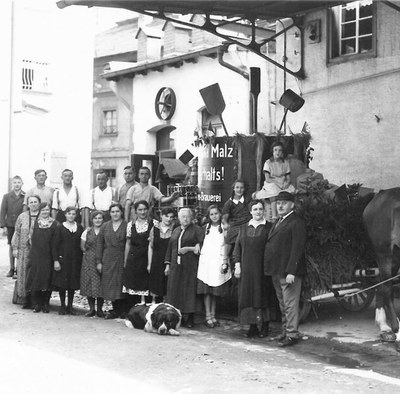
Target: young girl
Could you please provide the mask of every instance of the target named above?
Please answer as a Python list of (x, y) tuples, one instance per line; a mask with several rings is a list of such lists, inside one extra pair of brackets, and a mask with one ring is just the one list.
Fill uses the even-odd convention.
[(197, 293), (204, 295), (204, 302), (206, 317), (206, 326), (211, 328), (220, 324), (215, 318), (216, 304), (216, 297), (225, 295), (228, 289), (231, 273), (229, 268), (226, 264), (224, 237), (221, 221), (222, 214), (217, 205), (211, 205), (208, 209), (208, 215), (209, 223), (206, 225), (204, 242), (201, 250), (199, 262), (197, 278), (198, 278)]
[(172, 208), (163, 208), (161, 214), (161, 222), (158, 223), (151, 229), (149, 238), (148, 259), (148, 265), (147, 269), (149, 273), (149, 290), (152, 296), (152, 303), (156, 303), (156, 296), (163, 298), (166, 294), (167, 286), (167, 278), (164, 273), (165, 267), (164, 263), (165, 259), (165, 256), (169, 241), (171, 237), (173, 229), (174, 212)]
[[(54, 270), (52, 284), (58, 289), (59, 293), (61, 306), (59, 312), (60, 316), (65, 314), (74, 315), (76, 314), (73, 308), (73, 304), (74, 292), (80, 288), (80, 276), (82, 260), (82, 252), (80, 246), (80, 239), (83, 232), (83, 227), (75, 222), (77, 211), (76, 207), (71, 206), (66, 209), (65, 213), (66, 221), (56, 228), (55, 237), (55, 245), (58, 257), (54, 264)], [(68, 303), (66, 308), (65, 301), (65, 297), (68, 290)]]
[[(87, 296), (89, 307), (89, 311), (84, 316), (91, 317), (97, 315), (99, 317), (105, 317), (102, 308), (104, 300), (101, 296), (101, 276), (99, 270), (96, 265), (96, 243), (99, 232), (103, 222), (103, 211), (93, 211), (90, 218), (93, 225), (91, 228), (86, 229), (82, 234), (81, 239), (81, 249), (84, 254), (81, 272), (81, 286), (80, 295)], [(95, 299), (97, 299), (97, 314), (95, 310)]]
[(278, 141), (272, 144), (272, 157), (266, 161), (263, 168), (265, 179), (264, 185), (261, 191), (257, 192), (255, 198), (260, 199), (264, 199), (269, 198), (271, 202), (272, 218), (272, 222), (278, 218), (276, 206), (276, 196), (282, 191), (286, 191), (290, 193), (294, 193), (295, 189), (293, 185), (290, 184), (290, 170), (289, 161), (284, 156), (284, 148), (282, 143)]
[(233, 187), (232, 196), (224, 205), (222, 212), (222, 223), (227, 230), (225, 238), (225, 255), (228, 259), (232, 251), (241, 225), (249, 221), (251, 217), (248, 207), (249, 201), (244, 197), (245, 189), (245, 184), (243, 180), (239, 179), (234, 182)]

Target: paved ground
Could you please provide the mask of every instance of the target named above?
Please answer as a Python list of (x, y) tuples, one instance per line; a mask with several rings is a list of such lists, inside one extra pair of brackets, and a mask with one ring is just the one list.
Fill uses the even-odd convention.
[[(221, 328), (208, 330), (200, 321), (201, 315), (197, 317), (198, 324), (195, 330), (181, 329), (181, 337), (164, 337), (126, 328), (122, 320), (111, 321), (95, 318), (85, 318), (83, 309), (78, 316), (59, 316), (57, 302), (53, 300), (50, 314), (35, 314), (10, 303), (13, 281), (5, 276), (7, 269), (7, 250), (4, 239), (0, 239), (0, 305), (2, 312), (0, 319), (0, 361), (1, 393), (7, 394), (32, 393), (123, 393), (127, 392), (170, 393), (241, 393), (245, 392), (262, 393), (268, 392), (315, 393), (323, 391), (329, 393), (362, 393), (369, 392), (390, 393), (399, 390), (399, 355), (390, 344), (381, 344), (377, 337), (378, 332), (373, 323), (373, 308), (359, 314), (346, 313), (335, 303), (323, 304), (318, 310), (318, 320), (312, 314), (302, 327), (306, 339), (293, 348), (283, 349), (277, 347), (276, 343), (267, 339), (247, 340), (243, 338), (244, 330), (233, 320), (224, 320)], [(279, 323), (273, 323), (273, 332), (279, 332)]]

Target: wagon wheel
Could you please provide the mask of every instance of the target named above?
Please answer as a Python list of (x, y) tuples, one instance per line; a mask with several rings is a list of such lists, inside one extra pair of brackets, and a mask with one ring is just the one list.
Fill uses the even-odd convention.
[(365, 309), (370, 305), (374, 298), (375, 294), (375, 290), (371, 289), (353, 296), (345, 297), (341, 297), (337, 299), (341, 307), (346, 310), (352, 312), (359, 312)]
[(311, 303), (310, 299), (311, 295), (310, 289), (306, 287), (303, 287), (301, 293), (299, 305), (299, 319), (300, 323), (304, 322), (307, 318), (311, 310)]

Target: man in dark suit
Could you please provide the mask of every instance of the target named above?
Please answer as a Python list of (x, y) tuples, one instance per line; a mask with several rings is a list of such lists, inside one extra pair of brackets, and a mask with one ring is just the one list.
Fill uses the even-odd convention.
[(306, 228), (304, 220), (299, 217), (294, 211), (294, 197), (291, 193), (285, 192), (280, 192), (277, 198), (277, 209), (279, 218), (270, 230), (265, 248), (264, 257), (264, 274), (271, 276), (278, 297), (282, 318), (282, 323), (283, 331), (279, 339), (278, 345), (283, 347), (292, 345), (298, 342), (299, 336), (298, 328), (299, 324), (299, 307), (302, 279), (306, 272), (306, 265), (304, 256), (304, 252), (306, 239)]

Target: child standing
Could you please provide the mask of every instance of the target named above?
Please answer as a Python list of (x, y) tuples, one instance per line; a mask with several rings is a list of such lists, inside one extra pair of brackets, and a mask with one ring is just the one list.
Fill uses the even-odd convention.
[(239, 179), (234, 182), (233, 187), (232, 196), (224, 205), (222, 212), (222, 223), (227, 230), (225, 238), (225, 255), (229, 258), (235, 244), (236, 239), (241, 225), (248, 222), (251, 217), (248, 207), (249, 202), (245, 197), (245, 181)]
[[(81, 240), (81, 249), (84, 254), (83, 259), (81, 273), (81, 287), (80, 294), (87, 297), (90, 311), (85, 314), (86, 317), (92, 317), (96, 315), (99, 317), (105, 317), (102, 308), (104, 300), (101, 296), (101, 269), (96, 264), (96, 243), (98, 234), (103, 223), (103, 211), (93, 211), (90, 218), (93, 226), (87, 229), (82, 233)], [(95, 310), (95, 301), (97, 298), (97, 314)]]
[(17, 278), (16, 273), (15, 260), (12, 247), (11, 242), (15, 229), (16, 220), (23, 210), (23, 204), (25, 193), (22, 189), (23, 182), (21, 176), (14, 176), (12, 179), (12, 190), (8, 193), (4, 195), (1, 205), (0, 218), (0, 227), (4, 229), (4, 235), (6, 235), (9, 247), (9, 255), (10, 269), (6, 276), (15, 279)]
[[(63, 315), (67, 314), (72, 315), (76, 314), (73, 308), (73, 304), (74, 292), (80, 288), (80, 275), (82, 259), (82, 252), (80, 248), (80, 239), (83, 232), (82, 226), (76, 223), (75, 219), (77, 214), (77, 208), (71, 206), (66, 209), (65, 213), (66, 221), (56, 228), (55, 237), (55, 241), (58, 259), (54, 263), (54, 271), (52, 283), (59, 292), (61, 306), (59, 311), (59, 315)], [(68, 291), (68, 304), (66, 308), (65, 301), (66, 291)]]
[(216, 307), (216, 297), (225, 295), (228, 289), (231, 272), (229, 267), (226, 263), (224, 236), (221, 223), (222, 214), (217, 205), (211, 205), (208, 209), (208, 216), (209, 222), (206, 226), (205, 236), (203, 245), (201, 249), (197, 278), (198, 276), (197, 294), (204, 294), (204, 302), (206, 317), (206, 326), (211, 328), (220, 325), (215, 317)]
[(166, 294), (167, 286), (167, 277), (164, 272), (165, 268), (164, 264), (167, 247), (172, 234), (175, 214), (173, 208), (163, 208), (161, 214), (161, 222), (158, 223), (151, 229), (149, 238), (148, 259), (148, 265), (147, 269), (149, 273), (149, 290), (152, 297), (152, 303), (156, 303), (156, 296), (163, 298)]

